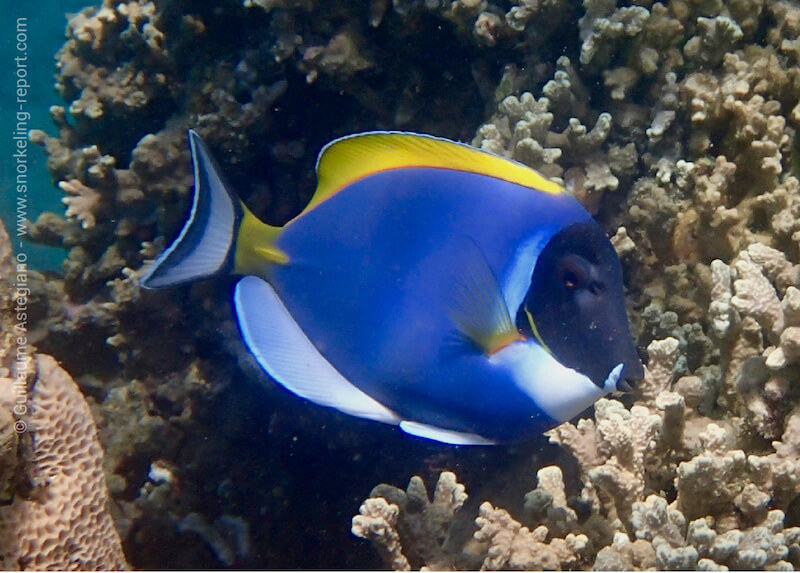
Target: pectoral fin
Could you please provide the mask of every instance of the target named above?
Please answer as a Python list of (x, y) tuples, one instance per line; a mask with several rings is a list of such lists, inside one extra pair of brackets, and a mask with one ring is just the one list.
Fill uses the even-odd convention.
[(523, 338), (515, 326), (511, 318), (498, 282), (485, 256), (477, 244), (471, 238), (465, 242), (466, 254), (460, 276), (450, 296), (450, 315), (457, 330), (480, 349), (485, 355), (489, 356), (511, 343)]

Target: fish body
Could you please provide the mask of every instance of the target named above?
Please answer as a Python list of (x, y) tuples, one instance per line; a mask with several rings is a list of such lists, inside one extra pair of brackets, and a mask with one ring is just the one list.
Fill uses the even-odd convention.
[[(195, 204), (189, 221), (176, 241), (141, 280), (145, 287), (169, 286), (228, 271), (246, 275), (235, 288), (234, 301), (244, 340), (265, 370), (289, 390), (312, 401), (363, 417), (398, 425), (411, 434), (455, 444), (483, 444), (519, 440), (535, 435), (579, 413), (600, 397), (643, 375), (626, 320), (619, 262), (604, 233), (577, 201), (555, 184), (520, 164), (453, 142), (415, 134), (374, 132), (337, 140), (324, 149), (318, 162), (319, 187), (306, 210), (280, 229), (260, 223), (233, 194), (200, 137), (191, 132), (196, 183)], [(564, 287), (564, 265), (587, 284), (593, 271), (602, 279), (604, 300), (575, 303), (575, 290)], [(537, 277), (536, 267), (548, 267), (555, 279)], [(563, 321), (572, 332), (560, 332), (560, 313), (576, 315)], [(582, 343), (597, 347), (573, 350)], [(593, 349), (609, 355), (592, 357)]]

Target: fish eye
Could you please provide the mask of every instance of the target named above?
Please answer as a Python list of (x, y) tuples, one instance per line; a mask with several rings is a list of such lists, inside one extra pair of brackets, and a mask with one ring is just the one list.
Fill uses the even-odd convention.
[(570, 290), (578, 289), (583, 287), (587, 281), (588, 277), (588, 272), (579, 261), (567, 259), (563, 262), (559, 270), (559, 276), (560, 280), (565, 287)]

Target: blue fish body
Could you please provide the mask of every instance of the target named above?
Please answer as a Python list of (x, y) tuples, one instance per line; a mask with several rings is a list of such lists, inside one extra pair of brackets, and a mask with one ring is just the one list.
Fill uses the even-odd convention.
[[(334, 154), (335, 165), (349, 174), (286, 226), (276, 230), (260, 223), (234, 197), (200, 139), (192, 140), (197, 192), (191, 218), (178, 240), (155, 264), (143, 281), (144, 286), (167, 286), (228, 270), (247, 275), (235, 289), (236, 310), (246, 343), (267, 372), (288, 389), (315, 402), (356, 415), (394, 424), (415, 435), (456, 444), (479, 444), (511, 441), (533, 436), (577, 414), (624, 381), (633, 381), (642, 374), (624, 313), (619, 262), (601, 230), (574, 197), (524, 171), (505, 178), (506, 163), (518, 170), (520, 165), (491, 155), (488, 167), (480, 164), (486, 153), (442, 140), (408, 134), (368, 134), (343, 141), (357, 152)], [(615, 348), (600, 367), (584, 367), (560, 362), (582, 338), (571, 332), (562, 337), (553, 300), (567, 312), (577, 299), (578, 312), (608, 326), (609, 335), (596, 340), (587, 329), (585, 342)], [(601, 305), (563, 284), (577, 277), (612, 291)], [(364, 168), (357, 163), (370, 137), (378, 137), (376, 166)], [(536, 292), (531, 292), (536, 266), (552, 267)], [(436, 152), (441, 141), (443, 161), (437, 158), (426, 164), (426, 153)], [(407, 166), (388, 153), (412, 153)], [(567, 273), (551, 286), (550, 276)], [(584, 348), (571, 362), (583, 362)], [(198, 195), (206, 187), (206, 205)], [(202, 252), (210, 253), (204, 269)]]
[(520, 435), (521, 427), (536, 433), (554, 425), (510, 380), (506, 372), (493, 366), (483, 355), (459, 348), (447, 302), (467, 258), (473, 255), (469, 238), (481, 249), (497, 278), (509, 275), (515, 254), (527, 242), (543, 244), (562, 226), (590, 217), (571, 195), (547, 196), (515, 184), (477, 174), (429, 168), (410, 168), (379, 173), (357, 182), (286, 227), (277, 245), (296, 263), (273, 269), (270, 281), (310, 339), (351, 382), (400, 415), (429, 424), (466, 430), (465, 421), (480, 435), (486, 435), (485, 424), (496, 424), (508, 439)]

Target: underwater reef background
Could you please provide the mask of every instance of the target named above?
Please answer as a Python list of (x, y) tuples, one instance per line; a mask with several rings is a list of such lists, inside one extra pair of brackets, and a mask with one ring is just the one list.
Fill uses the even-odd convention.
[[(31, 113), (24, 126), (23, 135), (31, 128), (48, 124), (48, 109), (54, 102), (54, 55), (63, 42), (66, 13), (78, 11), (86, 5), (85, 0), (42, 0), (34, 11), (23, 5), (9, 6), (3, 15), (4, 31), (0, 43), (6, 56), (0, 60), (0, 74), (8, 80), (0, 84), (0, 99), (3, 103), (0, 124), (7, 135), (16, 132), (17, 107), (13, 105), (17, 97), (17, 63), (14, 58), (24, 54), (24, 79), (28, 85), (22, 112)], [(25, 157), (27, 165), (28, 193), (25, 215), (33, 217), (46, 210), (58, 210), (61, 206), (60, 195), (53, 192), (50, 177), (45, 167), (46, 156), (31, 144)], [(0, 188), (7, 192), (0, 193), (0, 218), (10, 230), (15, 226), (17, 193), (13, 193), (16, 173), (14, 157), (16, 142), (11, 136), (0, 139)], [(63, 250), (30, 243), (24, 246), (30, 261), (38, 268), (58, 269), (63, 258)], [(16, 26), (18, 18), (23, 18), (24, 41), (22, 53), (17, 48)]]
[[(38, 354), (28, 356), (30, 412), (14, 414), (16, 361), (11, 313), (4, 314), (0, 359), (0, 527), (7, 534), (0, 550), (4, 567), (45, 567), (54, 550), (80, 538), (88, 553), (64, 557), (77, 566), (152, 568), (371, 568), (375, 567), (637, 569), (800, 568), (800, 186), (795, 133), (800, 120), (800, 5), (789, 1), (743, 0), (616, 1), (518, 0), (225, 0), (214, 2), (104, 2), (71, 17), (58, 56), (52, 121), (29, 135), (47, 154), (47, 167), (66, 210), (41, 214), (28, 228), (30, 240), (66, 251), (61, 272), (28, 272), (28, 337)], [(532, 442), (493, 448), (454, 448), (407, 437), (395, 429), (306, 404), (270, 382), (244, 348), (231, 315), (229, 279), (163, 292), (142, 292), (136, 282), (143, 268), (178, 234), (189, 204), (192, 183), (186, 129), (200, 133), (251, 210), (274, 225), (300, 212), (313, 191), (315, 154), (331, 138), (363, 130), (402, 129), (450, 137), (516, 159), (562, 181), (603, 224), (623, 262), (630, 316), (637, 342), (649, 354), (648, 375), (634, 396), (599, 401), (594, 410)], [(83, 468), (103, 468), (106, 483), (83, 489), (57, 461), (64, 450), (81, 452)], [(68, 507), (88, 495), (109, 514), (75, 514), (66, 534), (48, 520), (52, 507)], [(17, 296), (9, 245), (0, 240), (0, 298), (10, 310)], [(61, 439), (30, 439), (59, 423)], [(101, 536), (110, 514), (120, 536)], [(22, 419), (32, 430), (17, 436), (13, 425)], [(373, 539), (376, 551), (352, 534)]]

